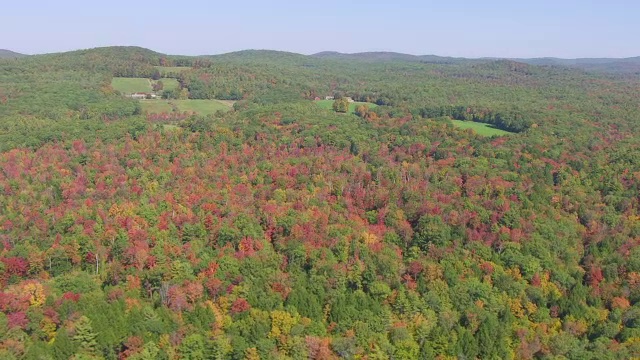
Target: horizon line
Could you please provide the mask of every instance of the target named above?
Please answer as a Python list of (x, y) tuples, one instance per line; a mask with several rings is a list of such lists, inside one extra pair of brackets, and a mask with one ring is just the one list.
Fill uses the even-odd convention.
[(264, 48), (249, 48), (224, 52), (204, 54), (193, 55), (161, 52), (144, 46), (136, 45), (107, 45), (85, 48), (78, 48), (70, 50), (36, 53), (25, 53), (6, 48), (0, 48), (0, 50), (3, 50), (26, 56), (37, 56), (68, 53), (78, 51), (124, 47), (138, 48), (155, 52), (163, 55), (172, 56), (198, 57), (226, 55), (246, 51), (269, 51), (286, 53), (305, 56), (312, 56), (326, 53), (330, 53), (338, 55), (386, 54), (392, 54), (419, 57), (432, 56), (445, 58), (477, 60), (490, 59), (504, 59), (508, 60), (515, 59), (549, 59), (568, 60), (591, 59), (602, 59), (621, 60), (638, 58), (640, 55), (625, 57), (610, 57), (606, 56), (586, 57), (568, 57), (546, 56), (522, 57), (491, 56), (473, 57), (447, 55), (427, 54), (419, 54), (389, 50), (371, 50), (355, 52), (343, 52), (332, 50), (327, 50), (311, 53), (304, 53), (286, 50), (280, 50)]

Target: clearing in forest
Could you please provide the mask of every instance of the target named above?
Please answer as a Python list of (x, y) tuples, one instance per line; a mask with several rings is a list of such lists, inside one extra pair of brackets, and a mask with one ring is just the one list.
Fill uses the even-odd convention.
[(490, 124), (483, 123), (470, 121), (452, 120), (453, 125), (461, 129), (472, 129), (476, 133), (481, 136), (488, 136), (486, 137), (495, 136), (501, 136), (510, 135), (514, 133), (503, 130), (497, 128)]
[(152, 85), (150, 79), (144, 78), (132, 78), (114, 77), (112, 80), (112, 87), (116, 90), (124, 94), (137, 93), (137, 92), (144, 93), (148, 93), (152, 92)]
[(175, 79), (171, 78), (162, 78), (158, 81), (161, 81), (163, 84), (163, 90), (171, 90), (178, 89), (180, 86), (179, 82)]

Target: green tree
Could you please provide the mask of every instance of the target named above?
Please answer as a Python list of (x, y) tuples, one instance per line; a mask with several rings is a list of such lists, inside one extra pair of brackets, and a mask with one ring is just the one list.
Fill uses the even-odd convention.
[(350, 105), (347, 99), (343, 97), (334, 101), (333, 106), (333, 110), (337, 112), (343, 113), (347, 113), (349, 110), (349, 105)]
[(459, 335), (458, 338), (457, 348), (456, 348), (459, 358), (464, 359), (475, 359), (477, 356), (479, 351), (477, 342), (470, 330), (464, 328), (460, 328), (458, 332)]
[(446, 246), (451, 239), (451, 227), (445, 223), (440, 216), (423, 215), (419, 220), (414, 237), (416, 244), (423, 250), (427, 250), (429, 243), (433, 243), (438, 246)]
[(52, 346), (51, 351), (55, 359), (69, 359), (77, 351), (78, 345), (74, 343), (65, 329), (64, 328), (59, 330), (53, 342)]
[(156, 344), (152, 340), (151, 342), (145, 343), (141, 351), (133, 355), (128, 358), (130, 360), (153, 360), (157, 359), (160, 352), (160, 350)]
[(97, 346), (98, 344), (96, 340), (98, 334), (93, 331), (91, 320), (85, 316), (83, 316), (75, 323), (75, 333), (73, 339), (79, 346), (78, 350), (79, 354), (90, 355), (95, 355)]
[(503, 359), (507, 357), (507, 352), (508, 348), (506, 339), (507, 331), (500, 323), (495, 314), (488, 314), (485, 319), (481, 324), (476, 335), (479, 349), (480, 357), (483, 359)]
[(182, 359), (189, 360), (201, 360), (208, 359), (206, 346), (204, 337), (199, 334), (193, 334), (186, 337), (183, 341), (179, 348), (180, 355)]

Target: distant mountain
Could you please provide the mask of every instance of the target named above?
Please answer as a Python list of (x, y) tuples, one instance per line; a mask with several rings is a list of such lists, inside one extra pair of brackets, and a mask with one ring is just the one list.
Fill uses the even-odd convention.
[(474, 59), (468, 58), (444, 57), (433, 55), (425, 55), (419, 56), (407, 54), (391, 52), (368, 52), (348, 54), (330, 51), (326, 51), (311, 55), (309, 56), (318, 58), (338, 60), (365, 61), (371, 62), (390, 61), (400, 61), (445, 64), (480, 63), (492, 62), (498, 60), (507, 60), (531, 65), (544, 66), (558, 66), (574, 68), (590, 71), (630, 73), (636, 73), (640, 72), (640, 57), (626, 58), (619, 59), (615, 58), (587, 58), (569, 59), (553, 58), (549, 57), (543, 58), (502, 58), (498, 57), (488, 58), (478, 58)]
[[(265, 50), (244, 50), (235, 52), (216, 55), (203, 55), (197, 57), (215, 60), (241, 61), (252, 63), (267, 61), (271, 61), (308, 66), (317, 66), (316, 60), (378, 62), (402, 62), (448, 64), (485, 64), (503, 60), (538, 66), (553, 66), (574, 68), (586, 71), (628, 74), (640, 74), (640, 57), (622, 58), (588, 58), (566, 59), (549, 57), (539, 58), (502, 58), (498, 57), (484, 58), (472, 58), (446, 57), (434, 55), (416, 55), (393, 52), (378, 52), (344, 53), (328, 51), (307, 55), (281, 51)], [(162, 54), (145, 48), (126, 46), (114, 46), (51, 54), (36, 55), (39, 57), (70, 57), (84, 59), (95, 62), (106, 58), (111, 59), (115, 58), (123, 60), (130, 59), (145, 62), (150, 62), (166, 56), (174, 58), (192, 58), (192, 56), (175, 56)], [(7, 50), (0, 50), (0, 58), (16, 58), (28, 56)]]
[(338, 60), (354, 60), (377, 61), (412, 61), (416, 62), (420, 60), (418, 56), (392, 52), (367, 52), (350, 54), (329, 51), (310, 55), (313, 57)]
[(37, 56), (48, 57), (63, 57), (86, 58), (94, 60), (98, 58), (106, 58), (133, 59), (141, 61), (151, 59), (155, 59), (165, 55), (145, 48), (134, 46), (111, 46), (109, 47), (101, 47), (88, 49), (84, 49), (66, 52), (45, 54), (39, 55)]
[(326, 51), (311, 55), (309, 56), (318, 58), (338, 60), (354, 60), (375, 62), (384, 61), (399, 61), (414, 62), (437, 63), (458, 63), (471, 61), (469, 59), (448, 57), (444, 57), (433, 55), (427, 55), (419, 56), (408, 54), (392, 52), (368, 52), (348, 54), (330, 51)]
[(640, 73), (640, 57), (633, 57), (631, 58), (584, 58), (572, 59), (548, 58), (510, 59), (512, 60), (532, 65), (543, 66), (561, 66), (582, 69), (588, 71), (598, 71), (624, 73)]
[(283, 61), (297, 61), (304, 62), (309, 58), (304, 55), (290, 52), (270, 50), (243, 50), (240, 51), (216, 55), (199, 56), (201, 57), (216, 60), (226, 60), (230, 61), (233, 60), (238, 61), (238, 60), (250, 62), (266, 60)]
[(4, 49), (0, 49), (0, 58), (18, 58), (27, 56), (28, 55), (22, 54)]

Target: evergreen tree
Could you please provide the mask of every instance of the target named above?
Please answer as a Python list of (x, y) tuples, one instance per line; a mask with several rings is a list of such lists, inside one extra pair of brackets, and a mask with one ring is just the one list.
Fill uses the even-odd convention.
[(58, 333), (54, 339), (51, 350), (52, 354), (55, 359), (69, 359), (77, 350), (78, 346), (74, 343), (65, 329), (63, 327)]
[(457, 352), (459, 359), (475, 359), (477, 356), (479, 351), (477, 342), (470, 330), (463, 328), (459, 328), (458, 335)]
[(75, 334), (72, 339), (77, 343), (79, 347), (78, 350), (79, 354), (95, 355), (97, 346), (98, 344), (96, 340), (98, 334), (93, 331), (91, 320), (85, 316), (83, 316), (76, 322), (75, 329)]

